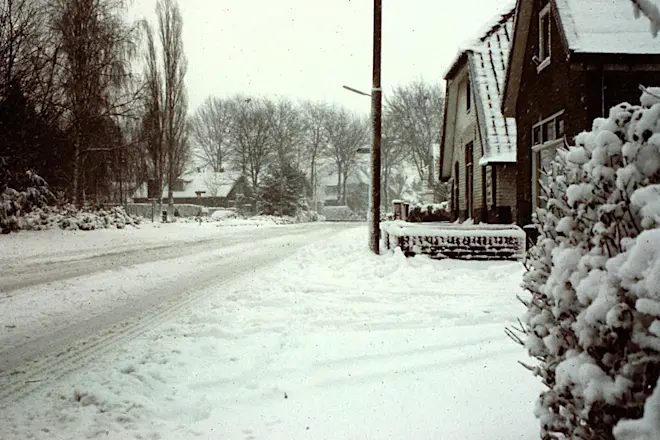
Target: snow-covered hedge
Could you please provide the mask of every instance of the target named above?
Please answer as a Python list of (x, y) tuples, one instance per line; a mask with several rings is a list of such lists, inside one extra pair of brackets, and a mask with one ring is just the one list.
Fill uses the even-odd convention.
[(381, 222), (381, 232), (387, 249), (393, 249), (400, 248), (406, 256), (421, 254), (429, 255), (433, 258), (479, 259), (520, 259), (524, 256), (525, 248), (525, 232), (516, 225), (459, 225), (451, 223), (412, 223), (400, 220)]
[(26, 174), (31, 186), (21, 191), (16, 190), (12, 188), (3, 188), (0, 194), (0, 232), (5, 234), (22, 229), (24, 216), (30, 213), (33, 209), (45, 206), (49, 201), (54, 199), (53, 195), (44, 179), (29, 171)]
[(558, 153), (555, 165), (556, 172), (544, 189), (547, 195), (547, 209), (537, 210), (536, 221), (541, 233), (537, 243), (529, 252), (528, 268), (523, 284), (531, 296), (522, 299), (527, 308), (520, 329), (508, 329), (511, 336), (526, 347), (530, 355), (538, 361), (528, 368), (541, 378), (547, 388), (540, 396), (536, 406), (543, 439), (588, 439), (647, 440), (660, 438), (660, 391), (657, 386), (660, 369), (660, 101), (652, 93), (642, 97), (643, 106), (621, 104), (611, 109), (609, 117), (596, 119), (590, 132), (585, 132), (575, 137), (575, 145)]
[(412, 222), (434, 222), (449, 221), (452, 216), (447, 203), (441, 203), (439, 204), (416, 204), (410, 207), (405, 221)]
[(128, 225), (135, 226), (141, 222), (141, 218), (127, 214), (122, 207), (113, 207), (106, 209), (88, 209), (78, 210), (72, 205), (68, 204), (61, 207), (48, 207), (36, 208), (20, 219), (21, 229), (26, 230), (42, 230), (59, 228), (66, 230), (92, 230), (112, 228), (123, 229)]
[(41, 230), (58, 228), (70, 230), (89, 230), (109, 228), (123, 228), (127, 225), (134, 225), (139, 224), (141, 218), (128, 215), (120, 206), (107, 209), (88, 209), (78, 210), (73, 205), (55, 206), (48, 206), (56, 200), (44, 179), (33, 173), (27, 172), (31, 186), (21, 191), (6, 187), (0, 194), (0, 231), (5, 234), (13, 231), (26, 230)]

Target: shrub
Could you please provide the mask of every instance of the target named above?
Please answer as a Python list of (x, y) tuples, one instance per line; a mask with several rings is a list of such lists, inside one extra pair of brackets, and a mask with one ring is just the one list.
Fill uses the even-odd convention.
[(537, 363), (527, 367), (541, 379), (547, 388), (539, 397), (536, 407), (543, 439), (599, 439), (638, 440), (654, 438), (646, 435), (660, 430), (660, 391), (655, 391), (660, 367), (660, 104), (645, 95), (645, 107), (621, 104), (611, 109), (609, 117), (595, 119), (591, 131), (582, 133), (575, 138), (575, 144), (558, 153), (555, 163), (556, 171), (545, 187), (547, 206), (534, 214), (541, 236), (529, 253), (523, 286), (530, 295), (522, 300), (527, 309), (519, 329), (508, 329), (509, 335), (525, 346)]

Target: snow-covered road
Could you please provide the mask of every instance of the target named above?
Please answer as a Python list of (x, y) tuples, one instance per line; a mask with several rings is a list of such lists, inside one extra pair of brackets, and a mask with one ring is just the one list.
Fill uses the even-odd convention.
[[(51, 284), (68, 285), (90, 302), (128, 301), (122, 291), (131, 292), (134, 284), (157, 298), (158, 288), (180, 292), (144, 319), (136, 319), (90, 338), (45, 364), (38, 362), (0, 384), (4, 405), (0, 410), (0, 438), (5, 439), (226, 439), (362, 439), (531, 440), (538, 437), (538, 427), (531, 410), (541, 387), (516, 361), (527, 360), (523, 349), (506, 338), (503, 326), (514, 323), (522, 308), (516, 299), (523, 269), (519, 263), (495, 262), (435, 261), (423, 257), (406, 259), (399, 253), (375, 256), (366, 249), (367, 230), (363, 226), (333, 233), (317, 227), (316, 231), (268, 241), (266, 253), (250, 250), (238, 261), (220, 251), (214, 258), (189, 256), (120, 270)], [(279, 262), (265, 267), (259, 260), (269, 254)], [(53, 314), (67, 312), (56, 302), (49, 305)], [(224, 281), (206, 274), (213, 269), (226, 275)], [(17, 384), (34, 392), (11, 391)], [(89, 332), (97, 320), (82, 328)], [(195, 267), (188, 279), (183, 273)], [(185, 289), (194, 279), (195, 289)]]
[[(118, 343), (129, 340), (152, 327), (165, 321), (203, 298), (208, 286), (219, 287), (238, 276), (246, 276), (263, 267), (286, 258), (302, 246), (331, 235), (349, 226), (338, 224), (308, 224), (266, 228), (244, 228), (230, 232), (217, 230), (205, 238), (169, 243), (155, 241), (139, 247), (113, 246), (96, 247), (96, 251), (42, 253), (19, 264), (20, 258), (9, 262), (0, 268), (0, 318), (0, 407), (35, 388), (83, 365)], [(95, 238), (89, 232), (86, 238)]]

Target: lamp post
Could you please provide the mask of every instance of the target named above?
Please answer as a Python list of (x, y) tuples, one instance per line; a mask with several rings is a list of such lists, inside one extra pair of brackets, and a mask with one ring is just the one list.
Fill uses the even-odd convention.
[(371, 170), (369, 218), (369, 247), (375, 254), (379, 254), (380, 228), (380, 196), (381, 162), (382, 116), (381, 60), (382, 34), (382, 0), (374, 0), (373, 27), (373, 58), (372, 87), (371, 94), (363, 92), (348, 86), (343, 86), (346, 90), (365, 96), (371, 96), (372, 143), (371, 152)]

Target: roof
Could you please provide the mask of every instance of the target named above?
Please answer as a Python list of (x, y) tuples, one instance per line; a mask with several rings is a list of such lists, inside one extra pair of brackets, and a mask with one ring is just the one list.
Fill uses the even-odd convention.
[[(631, 2), (620, 2), (612, 0), (551, 0), (553, 14), (559, 23), (559, 31), (569, 56), (601, 56), (605, 57), (636, 56), (653, 56), (656, 60), (660, 54), (660, 40), (653, 37), (648, 19), (644, 17), (636, 20)], [(505, 85), (503, 101), (503, 111), (506, 116), (515, 116), (519, 89), (518, 85), (521, 79), (528, 39), (536, 37), (529, 35), (534, 9), (534, 2), (527, 0), (518, 0), (516, 7), (513, 42), (509, 58), (509, 68)], [(635, 62), (626, 59), (626, 63)]]
[(660, 54), (660, 40), (654, 38), (651, 32), (648, 19), (644, 17), (637, 19), (634, 14), (632, 4), (609, 0), (555, 0), (556, 5), (567, 42), (570, 50), (577, 53), (656, 55)]
[[(455, 62), (449, 70), (445, 79), (450, 80), (458, 73), (460, 65), (467, 59), (469, 76), (471, 82), (480, 133), (484, 148), (484, 156), (479, 162), (482, 166), (491, 163), (516, 163), (516, 126), (514, 118), (505, 118), (501, 111), (501, 97), (503, 92), (507, 69), (515, 11), (511, 4), (509, 9), (499, 14), (486, 26), (486, 30), (480, 37), (465, 45)], [(445, 118), (451, 101), (449, 96), (445, 101)], [(450, 158), (443, 147), (441, 162)], [(445, 175), (450, 172), (449, 168), (444, 167)], [(445, 139), (443, 134), (443, 144)]]
[[(481, 37), (490, 34), (494, 29), (499, 27), (503, 16), (510, 14), (515, 7), (516, 1), (514, 0), (507, 0), (493, 19), (483, 25), (479, 31), (474, 34)], [(477, 40), (471, 39), (460, 45), (457, 53), (452, 61), (449, 65), (449, 68), (444, 72), (443, 77), (446, 81), (449, 78), (454, 76), (458, 67), (466, 60), (467, 52), (472, 49), (476, 41), (478, 41), (482, 38), (478, 38)]]
[[(180, 178), (184, 183), (184, 191), (173, 191), (173, 198), (197, 198), (196, 191), (204, 191), (203, 197), (210, 197), (214, 196), (221, 197), (227, 197), (241, 176), (240, 172), (229, 171), (221, 172), (217, 172), (202, 170), (198, 172), (188, 173)], [(146, 184), (138, 189), (134, 197), (139, 198), (146, 197), (147, 191)], [(168, 187), (164, 184), (163, 195), (164, 199), (168, 197)]]
[(516, 124), (514, 118), (505, 118), (501, 111), (501, 98), (506, 77), (508, 58), (513, 28), (514, 9), (501, 16), (498, 25), (492, 27), (490, 31), (474, 44), (468, 53), (470, 74), (477, 112), (480, 132), (484, 148), (484, 155), (479, 162), (482, 166), (491, 163), (516, 163)]

